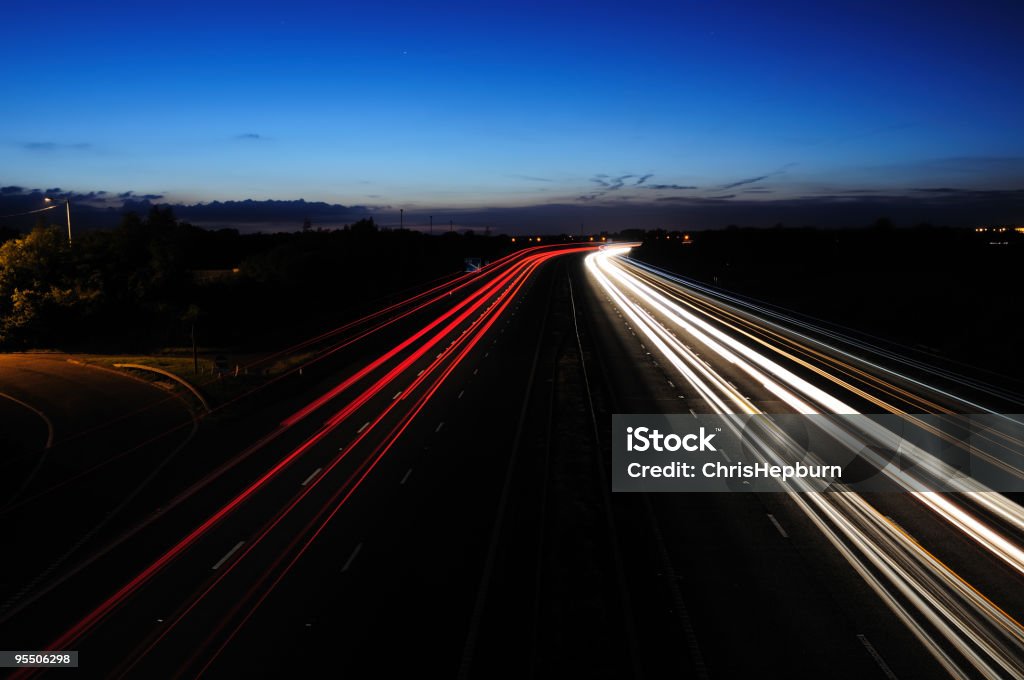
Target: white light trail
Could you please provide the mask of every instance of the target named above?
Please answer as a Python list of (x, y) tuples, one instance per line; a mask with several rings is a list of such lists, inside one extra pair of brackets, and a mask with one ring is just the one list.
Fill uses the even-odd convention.
[[(952, 676), (969, 678), (969, 674), (951, 657), (939, 637), (955, 647), (969, 665), (987, 677), (1024, 676), (1024, 628), (1006, 614), (856, 493), (788, 493), (790, 497), (871, 587)], [(613, 257), (627, 253), (629, 248), (609, 248), (586, 257), (588, 271), (647, 344), (651, 344), (712, 409), (721, 414), (763, 413), (705, 361), (660, 323), (660, 317), (709, 350), (722, 362), (733, 366), (797, 413), (859, 415), (857, 410), (680, 305), (614, 263)], [(976, 542), (1024, 574), (1024, 549), (946, 496), (928, 491), (923, 483), (906, 472), (885, 465), (882, 471), (927, 507)], [(861, 453), (867, 443), (900, 441), (895, 435), (871, 419), (854, 417), (843, 420), (854, 425), (855, 434), (827, 421), (822, 428), (846, 448)], [(963, 490), (973, 492), (968, 497), (1016, 526), (1024, 529), (1024, 514), (1019, 506), (967, 479)], [(901, 442), (903, 451), (919, 466), (919, 472), (948, 476), (954, 470), (924, 451)], [(755, 436), (755, 454), (764, 459), (783, 462), (778, 448)]]

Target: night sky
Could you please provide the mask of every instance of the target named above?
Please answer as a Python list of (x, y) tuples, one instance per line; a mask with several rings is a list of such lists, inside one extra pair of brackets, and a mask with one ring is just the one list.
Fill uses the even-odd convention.
[(1023, 2), (725, 1), (539, 3), (456, 3), (168, 2), (7, 4), (0, 27), (0, 52), (6, 65), (4, 106), (0, 107), (0, 185), (79, 192), (107, 191), (108, 202), (129, 191), (175, 203), (299, 198), (366, 208), (388, 222), (403, 207), (412, 225), (456, 215), (459, 224), (535, 222), (549, 229), (583, 220), (709, 226), (725, 221), (848, 220), (889, 213), (898, 218), (956, 222), (1022, 219), (1024, 184)]

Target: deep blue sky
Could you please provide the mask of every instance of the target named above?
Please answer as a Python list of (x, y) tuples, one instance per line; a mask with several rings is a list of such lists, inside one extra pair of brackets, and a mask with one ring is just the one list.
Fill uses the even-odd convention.
[(486, 220), (486, 209), (556, 205), (568, 221), (575, 205), (593, 221), (599, 207), (639, 206), (636, 213), (686, 223), (710, 208), (763, 202), (765, 221), (776, 222), (773, 207), (801, 202), (841, 204), (850, 196), (953, 202), (981, 191), (1008, 190), (1018, 206), (1024, 183), (1024, 4), (1018, 0), (945, 3), (890, 0), (613, 2), (319, 3), (298, 1), (283, 3), (49, 3), (44, 11), (28, 2), (4, 6), (0, 43), (5, 68), (4, 104), (0, 109), (0, 183), (33, 188), (158, 194), (175, 203), (252, 198), (320, 200), (416, 214), (472, 209)]

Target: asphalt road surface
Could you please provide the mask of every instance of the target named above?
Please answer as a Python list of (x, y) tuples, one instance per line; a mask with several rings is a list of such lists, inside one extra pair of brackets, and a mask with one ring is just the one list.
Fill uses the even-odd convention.
[[(311, 673), (356, 678), (412, 673), (443, 677), (900, 677), (1012, 677), (1020, 672), (1020, 575), (1009, 554), (995, 552), (990, 537), (954, 524), (967, 511), (1009, 533), (1013, 518), (1002, 504), (957, 499), (927, 504), (911, 494), (647, 494), (611, 494), (611, 413), (713, 413), (723, 405), (775, 413), (793, 406), (737, 361), (721, 360), (705, 330), (687, 335), (668, 303), (684, 305), (719, 332), (759, 338), (790, 355), (808, 350), (795, 369), (836, 400), (850, 392), (821, 373), (840, 370), (821, 345), (768, 327), (759, 314), (618, 258), (589, 249), (537, 248), (450, 281), (322, 339), (328, 358), (262, 396), (247, 413), (209, 423), (73, 555), (40, 578), (32, 566), (10, 580), (15, 597), (0, 618), (0, 641), (5, 649), (78, 649), (85, 674), (115, 677), (273, 677)], [(41, 496), (47, 487), (25, 491), (6, 514), (37, 530), (58, 525), (88, 485), (69, 483)], [(894, 376), (884, 375), (886, 386), (865, 374), (855, 404), (893, 398)], [(148, 468), (133, 454), (108, 465), (113, 480)], [(161, 421), (164, 448), (188, 432)], [(43, 500), (51, 510), (43, 520), (31, 515)]]

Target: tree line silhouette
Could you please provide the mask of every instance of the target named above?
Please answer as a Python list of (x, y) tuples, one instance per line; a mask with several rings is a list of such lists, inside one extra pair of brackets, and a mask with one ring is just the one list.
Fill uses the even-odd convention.
[(188, 345), (193, 324), (198, 327), (201, 344), (257, 348), (295, 339), (369, 310), (388, 296), (462, 268), (465, 256), (491, 259), (512, 248), (507, 237), (485, 237), (468, 232), (429, 237), (416, 231), (379, 229), (371, 217), (332, 231), (307, 228), (297, 232), (241, 234), (235, 229), (206, 230), (176, 219), (170, 207), (153, 206), (146, 217), (128, 212), (116, 229), (77, 232), (69, 245), (65, 227), (40, 225), (25, 235), (7, 229), (0, 233), (0, 342), (2, 349), (53, 348), (74, 351), (144, 351), (163, 347)]

